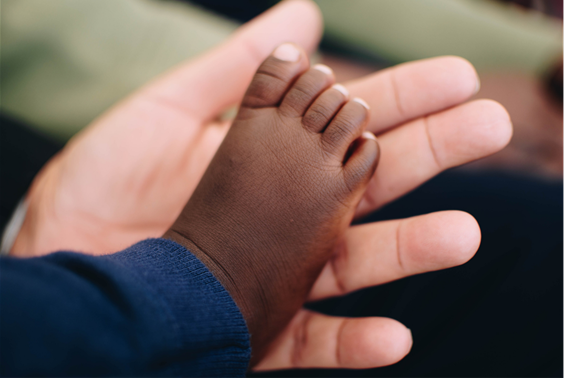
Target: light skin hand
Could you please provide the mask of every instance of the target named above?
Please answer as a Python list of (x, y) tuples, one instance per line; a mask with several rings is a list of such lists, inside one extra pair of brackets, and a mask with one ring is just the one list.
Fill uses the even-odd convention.
[(195, 188), (227, 131), (231, 121), (220, 121), (219, 116), (226, 110), (240, 101), (259, 64), (280, 43), (291, 41), (310, 52), (314, 50), (321, 35), (321, 19), (316, 6), (308, 2), (285, 2), (240, 28), (230, 40), (200, 58), (196, 59), (157, 79), (115, 107), (70, 141), (59, 156), (46, 165), (34, 182), (28, 196), (29, 208), (23, 227), (11, 252), (15, 256), (36, 256), (63, 249), (80, 251), (92, 254), (104, 254), (123, 249), (140, 240), (150, 237), (160, 237), (173, 223)]
[(479, 80), (474, 69), (468, 61), (458, 57), (439, 57), (400, 65), (347, 84), (352, 95), (364, 98), (371, 106), (370, 124), (366, 128), (378, 136), (382, 152), (378, 168), (357, 210), (357, 216), (362, 216), (407, 193), (444, 170), (493, 154), (507, 145), (512, 135), (512, 125), (508, 114), (502, 106), (492, 100), (479, 100), (465, 103), (479, 88)]
[[(319, 39), (321, 23), (317, 9), (308, 2), (284, 2), (265, 15), (241, 29), (231, 40), (202, 57), (160, 78), (119, 105), (70, 142), (61, 154), (47, 165), (35, 181), (29, 195), (30, 205), (29, 215), (12, 251), (15, 256), (38, 255), (61, 249), (77, 250), (94, 254), (111, 253), (148, 237), (159, 237), (174, 221), (195, 187), (228, 129), (230, 122), (216, 120), (222, 111), (240, 100), (257, 66), (280, 42), (293, 41), (311, 52)], [(496, 152), (506, 144), (511, 134), (511, 126), (503, 108), (495, 103), (483, 100), (461, 105), (474, 91), (477, 81), (474, 71), (468, 63), (458, 58), (438, 58), (396, 67), (347, 84), (352, 96), (362, 97), (370, 104), (372, 115), (368, 129), (378, 134), (382, 153), (380, 164), (357, 214), (361, 216), (402, 195), (443, 170)], [(339, 248), (320, 276), (310, 295), (311, 300), (333, 296), (418, 273), (459, 265), (473, 256), (480, 241), (479, 229), (470, 215), (458, 212), (445, 212), (399, 221), (382, 222), (350, 228), (345, 238), (346, 248)], [(411, 345), (410, 332), (395, 320), (379, 318), (355, 319), (331, 318), (301, 310), (279, 337), (257, 369), (277, 369), (295, 367), (374, 367), (395, 363), (408, 352)], [(294, 344), (295, 333), (312, 332), (307, 345)]]
[[(326, 266), (311, 291), (310, 300), (317, 300), (347, 294), (356, 290), (400, 279), (414, 274), (443, 269), (463, 264), (473, 257), (480, 244), (480, 229), (474, 218), (466, 213), (458, 211), (444, 211), (400, 220), (394, 220), (351, 227), (347, 233), (344, 244)], [(256, 366), (255, 370), (267, 370), (322, 367), (329, 368), (370, 368), (388, 365), (398, 362), (409, 352), (412, 344), (411, 332), (402, 324), (392, 319), (379, 317), (361, 318), (345, 318), (326, 316), (301, 309), (273, 344), (267, 356)]]

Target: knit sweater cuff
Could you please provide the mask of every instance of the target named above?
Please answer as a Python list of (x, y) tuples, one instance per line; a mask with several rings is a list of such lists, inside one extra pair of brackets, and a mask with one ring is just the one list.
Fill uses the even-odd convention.
[[(189, 375), (223, 376), (221, 375), (240, 376), (245, 375), (250, 357), (250, 349), (249, 334), (243, 317), (237, 306), (229, 294), (203, 263), (181, 245), (166, 239), (146, 239), (119, 253), (105, 257), (138, 272), (138, 276), (153, 289), (154, 300), (162, 302), (163, 316), (171, 328), (177, 346), (179, 366), (182, 372), (182, 361), (186, 361), (186, 367), (190, 366)], [(193, 371), (193, 362), (197, 359), (202, 362), (202, 371)]]

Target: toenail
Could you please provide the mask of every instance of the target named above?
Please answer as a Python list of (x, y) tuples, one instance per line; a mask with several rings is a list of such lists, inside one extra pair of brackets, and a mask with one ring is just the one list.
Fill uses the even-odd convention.
[(283, 61), (294, 62), (298, 61), (300, 55), (300, 51), (291, 43), (284, 43), (276, 48), (273, 54), (274, 57), (278, 59)]
[(363, 100), (360, 98), (356, 97), (352, 100), (358, 103), (364, 107), (368, 110), (370, 109), (369, 105)]
[(333, 75), (333, 72), (331, 68), (325, 65), (321, 64), (317, 64), (312, 67), (313, 68), (322, 72), (328, 75)]
[(349, 95), (349, 91), (342, 85), (340, 84), (336, 84), (331, 87), (333, 88), (340, 92), (341, 92), (347, 99)]
[(364, 131), (362, 134), (362, 136), (366, 139), (371, 139), (376, 141), (377, 140), (376, 136), (372, 133), (368, 131)]

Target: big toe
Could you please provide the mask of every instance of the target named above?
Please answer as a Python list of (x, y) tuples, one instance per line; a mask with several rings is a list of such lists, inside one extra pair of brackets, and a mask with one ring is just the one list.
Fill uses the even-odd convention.
[(273, 52), (261, 65), (258, 69), (242, 101), (242, 107), (251, 108), (260, 108), (277, 106), (282, 100), (284, 96), (298, 76), (308, 68), (309, 62), (306, 54), (299, 47), (292, 43), (284, 43), (276, 48)]

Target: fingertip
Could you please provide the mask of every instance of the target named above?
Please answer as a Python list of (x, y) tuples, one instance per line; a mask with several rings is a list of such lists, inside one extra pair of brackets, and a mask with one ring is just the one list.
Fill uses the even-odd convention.
[(460, 238), (461, 245), (459, 246), (461, 253), (461, 263), (465, 263), (473, 257), (479, 248), (481, 241), (481, 231), (478, 221), (470, 214), (463, 211), (452, 211), (458, 218), (459, 228), (465, 230), (464, 238)]
[(511, 118), (505, 107), (496, 101), (488, 99), (484, 99), (482, 100), (476, 100), (475, 103), (481, 109), (479, 109), (482, 114), (487, 114), (489, 118), (489, 127), (485, 127), (483, 131), (488, 137), (492, 153), (499, 151), (509, 144), (513, 134), (513, 128)]
[(459, 56), (443, 56), (436, 58), (431, 58), (434, 60), (440, 61), (442, 65), (446, 66), (451, 73), (456, 76), (456, 85), (460, 92), (462, 97), (468, 98), (477, 93), (480, 88), (480, 82), (478, 74), (475, 68), (470, 61)]
[(298, 1), (283, 1), (273, 7), (262, 15), (257, 18), (259, 20), (265, 20), (265, 23), (272, 24), (284, 24), (286, 28), (284, 34), (293, 41), (302, 41), (301, 44), (308, 53), (312, 53), (317, 47), (323, 32), (323, 18), (319, 7), (312, 0), (302, 0)]
[[(459, 119), (467, 119), (459, 124), (459, 132), (458, 139), (465, 134), (466, 143), (462, 143), (458, 142), (456, 150), (459, 157), (458, 163), (455, 159), (453, 162), (458, 164), (473, 160), (478, 158), (482, 158), (495, 153), (503, 149), (510, 142), (513, 132), (512, 122), (507, 111), (502, 105), (495, 101), (487, 99), (482, 99), (469, 102), (461, 107), (459, 115)], [(451, 142), (453, 146), (455, 142)]]
[(478, 74), (476, 72), (476, 84), (475, 89), (473, 94), (475, 95), (476, 94), (480, 91), (481, 87), (481, 81)]
[(256, 63), (256, 67), (272, 51), (273, 47), (284, 42), (291, 42), (302, 47), (308, 54), (315, 51), (321, 39), (323, 28), (322, 17), (319, 9), (313, 1), (309, 0), (299, 1), (282, 1), (257, 17), (240, 27), (235, 33), (234, 40), (243, 43), (248, 53)]
[(434, 149), (443, 169), (466, 163), (476, 159), (483, 158), (499, 151), (505, 147), (511, 139), (513, 130), (509, 115), (503, 106), (492, 100), (475, 100), (438, 114), (428, 117), (428, 123), (430, 132), (433, 136)]
[(444, 250), (450, 250), (448, 257), (443, 261), (448, 262), (449, 267), (461, 265), (473, 258), (479, 247), (481, 242), (481, 232), (480, 227), (476, 219), (470, 214), (464, 211), (452, 210), (433, 213), (437, 218), (436, 225), (442, 228), (443, 234), (450, 236), (444, 238)]
[(397, 363), (405, 357), (410, 352), (413, 345), (413, 339), (411, 330), (401, 323), (393, 319), (389, 319), (390, 324), (388, 326), (388, 336), (386, 354), (381, 357), (380, 366), (385, 366)]
[(358, 329), (352, 332), (357, 332), (360, 334), (355, 338), (354, 345), (342, 346), (348, 348), (348, 353), (342, 353), (343, 362), (343, 367), (354, 368), (372, 368), (385, 366), (393, 364), (401, 360), (410, 352), (413, 342), (411, 331), (401, 323), (393, 319), (387, 318), (365, 318), (349, 323)]
[(317, 42), (311, 46), (307, 51), (313, 51), (317, 46), (320, 40), (323, 33), (323, 17), (321, 11), (319, 7), (314, 1), (308, 0), (300, 0), (302, 1), (286, 2), (289, 3), (295, 3), (293, 6), (297, 8), (293, 15), (298, 14), (307, 19), (308, 22), (312, 29), (312, 34), (316, 37), (313, 39)]
[(441, 211), (406, 219), (400, 229), (402, 238), (405, 242), (403, 250), (405, 251), (404, 262), (413, 273), (432, 271), (457, 266), (465, 263), (473, 257), (479, 248), (481, 237), (480, 229), (478, 223), (470, 214), (462, 211)]

